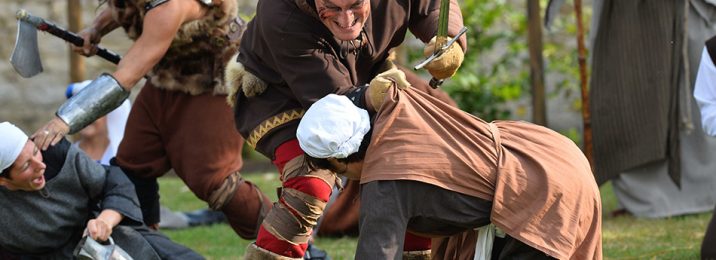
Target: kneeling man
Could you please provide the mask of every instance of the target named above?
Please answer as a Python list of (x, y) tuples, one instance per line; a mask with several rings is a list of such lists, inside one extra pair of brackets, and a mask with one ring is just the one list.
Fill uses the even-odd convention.
[(572, 141), (549, 129), (526, 122), (508, 121), (486, 122), (418, 91), (389, 88), (383, 103), (371, 105), (378, 108), (371, 128), (368, 112), (355, 106), (344, 96), (330, 95), (313, 104), (303, 117), (297, 131), (300, 146), (306, 152), (309, 168), (328, 169), (361, 182), (360, 228), (356, 259), (400, 259), (404, 231), (433, 236), (448, 236), (492, 224), (507, 235), (501, 247), (475, 252), (484, 256), (492, 254), (500, 259), (601, 259), (601, 204), (599, 191), (586, 158)]

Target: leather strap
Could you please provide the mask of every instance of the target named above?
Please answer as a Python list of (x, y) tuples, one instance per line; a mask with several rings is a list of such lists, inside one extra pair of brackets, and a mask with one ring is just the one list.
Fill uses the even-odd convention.
[(152, 9), (156, 7), (169, 1), (170, 0), (151, 0), (145, 4), (144, 8), (146, 12), (147, 12)]

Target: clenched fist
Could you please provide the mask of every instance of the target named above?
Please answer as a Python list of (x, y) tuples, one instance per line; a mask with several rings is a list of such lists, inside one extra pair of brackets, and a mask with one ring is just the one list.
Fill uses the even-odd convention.
[(400, 70), (394, 67), (379, 74), (369, 83), (369, 87), (366, 91), (366, 99), (368, 103), (367, 106), (375, 111), (379, 111), (383, 103), (387, 91), (390, 87), (395, 86), (399, 89), (405, 89), (411, 86), (407, 80), (405, 74)]
[[(456, 43), (454, 43), (440, 56), (425, 65), (425, 67), (434, 78), (439, 79), (445, 79), (454, 75), (460, 66), (464, 59), (464, 53), (461, 47)], [(424, 55), (427, 57), (434, 53), (436, 39), (434, 36), (424, 49)], [(449, 37), (447, 41), (451, 41)]]

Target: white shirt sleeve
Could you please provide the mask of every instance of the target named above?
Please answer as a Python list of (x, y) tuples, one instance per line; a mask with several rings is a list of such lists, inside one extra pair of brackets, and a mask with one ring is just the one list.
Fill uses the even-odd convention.
[(706, 48), (703, 48), (701, 60), (695, 84), (694, 96), (700, 108), (702, 127), (705, 133), (710, 136), (716, 136), (716, 68)]

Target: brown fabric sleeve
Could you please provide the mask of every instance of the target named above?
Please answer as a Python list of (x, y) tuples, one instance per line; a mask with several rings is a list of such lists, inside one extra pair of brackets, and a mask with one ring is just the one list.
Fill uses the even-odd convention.
[[(296, 9), (291, 11), (272, 10), (261, 14), (265, 14), (255, 19), (261, 19), (256, 30), (260, 38), (265, 40), (265, 45), (252, 53), (259, 56), (256, 60), (262, 60), (276, 71), (270, 72), (264, 71), (258, 72), (250, 71), (271, 84), (285, 84), (289, 87), (303, 107), (307, 107), (315, 101), (328, 94), (333, 93), (343, 94), (354, 87), (350, 79), (350, 72), (339, 59), (328, 41), (316, 40), (324, 37), (325, 32), (315, 30), (315, 23), (303, 19), (286, 19), (285, 16), (299, 16), (288, 12), (301, 12)], [(279, 26), (271, 25), (277, 21), (287, 21)], [(282, 80), (284, 82), (272, 82), (272, 79)], [(247, 66), (247, 70), (251, 70), (251, 66)]]

